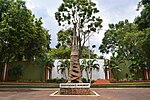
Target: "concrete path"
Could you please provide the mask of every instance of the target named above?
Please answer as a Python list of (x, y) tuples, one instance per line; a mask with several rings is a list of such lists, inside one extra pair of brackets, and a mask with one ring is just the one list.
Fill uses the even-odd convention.
[(51, 94), (57, 90), (59, 89), (45, 88), (0, 88), (0, 100), (150, 100), (150, 88), (109, 88), (111, 89), (105, 88), (97, 88), (91, 90), (93, 90), (99, 94), (100, 96), (96, 97), (98, 96), (50, 96), (50, 94)]

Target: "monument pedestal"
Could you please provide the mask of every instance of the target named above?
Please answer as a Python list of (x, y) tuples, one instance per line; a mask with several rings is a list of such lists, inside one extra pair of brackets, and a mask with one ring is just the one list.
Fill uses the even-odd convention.
[(90, 93), (90, 83), (61, 83), (60, 86), (60, 94), (63, 95), (89, 95)]

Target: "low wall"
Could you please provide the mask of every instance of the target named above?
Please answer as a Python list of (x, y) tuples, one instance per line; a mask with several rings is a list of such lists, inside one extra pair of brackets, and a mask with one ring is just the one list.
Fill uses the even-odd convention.
[(90, 95), (90, 83), (61, 83), (60, 86), (60, 94), (63, 95)]

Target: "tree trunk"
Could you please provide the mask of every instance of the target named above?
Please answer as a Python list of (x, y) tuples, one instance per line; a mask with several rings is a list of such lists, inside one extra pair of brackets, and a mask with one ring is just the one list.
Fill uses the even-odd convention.
[(7, 80), (6, 79), (7, 74), (6, 76), (7, 73), (7, 63), (4, 64), (3, 77), (3, 81)]
[(48, 80), (48, 79), (49, 75), (48, 77), (49, 73), (48, 66), (46, 66), (46, 70), (45, 75), (46, 80)]
[(88, 81), (89, 79), (89, 73), (87, 69), (86, 74)]
[(78, 41), (80, 40), (77, 40), (77, 28), (76, 30), (77, 26), (77, 22), (75, 22), (74, 25), (74, 29), (73, 36), (72, 45), (71, 52), (70, 65), (69, 74), (68, 83), (75, 82), (81, 83), (82, 82), (81, 79), (81, 74), (79, 60), (79, 50)]
[(145, 70), (146, 74), (146, 80), (149, 80), (148, 70), (147, 69)]
[(107, 71), (109, 70), (105, 69), (105, 79), (108, 80), (108, 75)]
[(90, 68), (90, 84), (92, 81), (92, 68)]
[(113, 69), (109, 68), (109, 80), (112, 80), (113, 78), (112, 74), (112, 70)]

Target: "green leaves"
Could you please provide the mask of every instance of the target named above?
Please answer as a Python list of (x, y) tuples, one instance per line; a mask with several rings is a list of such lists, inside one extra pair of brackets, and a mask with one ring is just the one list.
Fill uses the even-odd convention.
[[(101, 53), (112, 53), (114, 58), (118, 65), (123, 62), (119, 62), (122, 61), (125, 63), (124, 61), (132, 62), (131, 63), (130, 67), (150, 67), (149, 66), (150, 64), (148, 59), (150, 59), (149, 57), (149, 53), (148, 53), (150, 49), (149, 48), (148, 46), (149, 44), (148, 40), (149, 41), (148, 37), (150, 38), (148, 34), (149, 34), (149, 28), (144, 31), (139, 31), (137, 25), (133, 23), (129, 23), (126, 19), (125, 21), (121, 21), (118, 23), (114, 25), (115, 24), (109, 24), (110, 29), (108, 29), (105, 33), (105, 38), (104, 36), (102, 44), (99, 48)], [(114, 66), (114, 62), (112, 62), (113, 67)], [(143, 46), (145, 47), (146, 45), (146, 48), (143, 48)], [(125, 67), (129, 67), (130, 66), (127, 66)], [(146, 56), (147, 54), (148, 56)]]
[[(77, 30), (79, 33), (79, 37), (78, 35), (79, 40), (78, 42), (80, 50), (79, 51), (81, 54), (82, 52), (82, 47), (91, 35), (91, 34), (96, 33), (100, 32), (99, 31), (102, 27), (101, 22), (102, 24), (102, 20), (98, 15), (98, 17), (94, 15), (100, 11), (96, 8), (96, 4), (87, 0), (63, 0), (63, 2), (58, 9), (59, 10), (55, 13), (55, 17), (58, 22), (58, 24), (66, 28), (67, 26), (67, 29), (66, 30), (70, 28), (72, 29), (74, 25), (73, 23), (77, 23)], [(62, 43), (57, 43), (60, 44)]]
[(72, 36), (73, 34), (72, 29), (67, 29), (69, 30), (60, 30), (57, 34), (57, 38), (58, 44), (56, 46), (57, 48), (62, 47), (66, 48), (67, 47), (71, 47), (71, 42)]
[(93, 70), (95, 70), (99, 71), (99, 64), (95, 62), (97, 62), (97, 60), (96, 59), (92, 59), (86, 60), (88, 59), (83, 59), (81, 62), (80, 69), (81, 67), (81, 71), (82, 73), (84, 69), (87, 75), (88, 80), (91, 78), (89, 77)]
[(150, 27), (150, 1), (148, 0), (141, 0), (141, 1), (138, 6), (138, 10), (141, 6), (142, 8), (141, 15), (135, 18), (135, 23), (138, 24), (138, 28), (141, 30), (145, 29), (149, 27)]
[(60, 70), (61, 74), (64, 74), (66, 80), (69, 74), (69, 68), (70, 62), (67, 58), (66, 60), (59, 60), (58, 64), (59, 63), (57, 66), (57, 70), (58, 74)]
[[(9, 58), (6, 60), (23, 60), (23, 56), (26, 60), (33, 60), (33, 59), (35, 55), (37, 56), (43, 53), (47, 50), (47, 46), (50, 42), (50, 36), (48, 36), (48, 31), (42, 27), (42, 23), (41, 18), (37, 19), (35, 17), (30, 10), (29, 11), (25, 5), (25, 2), (20, 0), (15, 1), (5, 0), (1, 0), (0, 3), (0, 8), (1, 10), (4, 9), (0, 14), (0, 37), (2, 44), (2, 48), (0, 52), (0, 54), (6, 56), (4, 57)], [(4, 60), (5, 59), (1, 60), (4, 61)], [(9, 8), (6, 8), (7, 7)]]
[(69, 59), (70, 58), (71, 50), (70, 48), (66, 47), (67, 48), (60, 47), (58, 48), (52, 48), (50, 52), (49, 53), (51, 58), (58, 59)]

